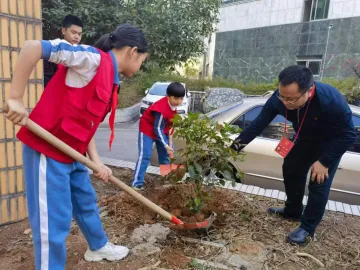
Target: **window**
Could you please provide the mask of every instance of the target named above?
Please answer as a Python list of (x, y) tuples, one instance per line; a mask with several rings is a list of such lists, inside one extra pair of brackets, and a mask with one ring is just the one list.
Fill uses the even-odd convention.
[(256, 118), (260, 113), (263, 107), (264, 106), (258, 106), (245, 113), (246, 114), (242, 115), (238, 118), (232, 123), (231, 124), (237, 126), (243, 130), (247, 128), (253, 120), (257, 119)]
[(149, 94), (151, 95), (166, 96), (166, 92), (167, 90), (168, 84), (154, 84), (150, 90)]
[(352, 119), (356, 130), (357, 136), (355, 143), (348, 149), (348, 151), (353, 152), (360, 153), (360, 117), (356, 115), (353, 115)]
[(303, 21), (309, 21), (314, 20), (327, 19), (328, 15), (330, 0), (305, 0), (304, 13), (303, 17)]
[[(283, 137), (284, 133), (285, 118), (281, 115), (277, 115), (267, 127), (263, 131), (259, 136), (260, 137), (271, 139), (275, 139), (279, 140)], [(243, 115), (242, 115), (230, 124), (237, 126), (243, 130), (249, 126), (252, 121), (256, 119), (256, 118), (260, 113), (263, 107), (264, 106), (260, 106), (252, 109)], [(360, 116), (356, 115), (353, 115), (352, 119), (356, 129), (357, 137), (355, 143), (350, 147), (348, 151), (353, 152), (360, 153)], [(292, 122), (287, 121), (288, 138), (294, 137), (295, 132), (292, 126)]]
[[(284, 135), (285, 122), (285, 118), (281, 115), (277, 115), (268, 126), (264, 130), (260, 136), (265, 138), (274, 139), (280, 140)], [(288, 137), (291, 138), (295, 133), (292, 126), (292, 123), (286, 120), (287, 126)]]
[(321, 69), (322, 57), (323, 56), (313, 56), (315, 57), (310, 57), (298, 58), (296, 62), (297, 62), (297, 65), (299, 65), (307, 67), (311, 70), (313, 74), (315, 79), (319, 78)]
[[(282, 115), (277, 115), (268, 126), (263, 131), (259, 136), (262, 137), (272, 139), (276, 139), (280, 140), (283, 137), (284, 133), (284, 129), (285, 119)], [(263, 106), (259, 106), (252, 109), (243, 115), (238, 118), (232, 123), (231, 124), (237, 126), (243, 130), (247, 128), (251, 123), (260, 113), (263, 108)], [(294, 133), (291, 122), (287, 121), (287, 127), (290, 138)]]

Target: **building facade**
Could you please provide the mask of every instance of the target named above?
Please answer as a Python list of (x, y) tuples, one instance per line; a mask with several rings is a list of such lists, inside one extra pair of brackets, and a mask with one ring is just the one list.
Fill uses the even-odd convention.
[[(9, 95), (12, 76), (20, 49), (26, 39), (41, 39), (42, 35), (41, 28), (42, 23), (41, 18), (41, 0), (0, 0), (0, 109), (2, 109), (3, 104)], [(14, 126), (11, 122), (6, 119), (2, 112), (0, 112), (0, 214), (0, 225), (18, 221), (27, 217), (27, 211), (25, 193), (25, 185), (23, 176), (22, 153), (22, 146), (15, 136), (19, 128)], [(40, 61), (32, 73), (27, 88), (25, 90), (24, 103), (26, 107), (33, 108), (40, 97), (43, 90), (43, 71), (42, 62)]]
[(311, 68), (316, 78), (331, 77), (339, 79), (355, 75), (353, 68), (360, 62), (360, 0), (224, 0), (220, 12), (220, 20), (217, 33), (212, 36), (207, 57), (206, 65), (212, 66), (212, 77), (225, 77), (240, 81), (258, 81), (269, 82), (274, 80), (282, 69), (293, 64), (305, 65)]

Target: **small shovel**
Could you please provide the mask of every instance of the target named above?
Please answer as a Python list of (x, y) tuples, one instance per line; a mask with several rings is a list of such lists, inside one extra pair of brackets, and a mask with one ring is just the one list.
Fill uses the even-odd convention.
[[(175, 164), (169, 163), (171, 164), (160, 164), (160, 173), (163, 177), (167, 175), (171, 172), (174, 171), (179, 168), (179, 169), (183, 169), (185, 167), (182, 165)], [(172, 153), (168, 156), (170, 156), (170, 159), (172, 159), (174, 158), (174, 154)]]
[[(209, 227), (213, 221), (212, 217), (202, 222), (185, 224), (179, 219), (175, 216), (169, 213), (154, 203), (149, 200), (133, 189), (112, 175), (108, 180), (122, 189), (141, 203), (167, 220), (171, 221), (174, 225), (171, 226), (171, 228), (176, 229), (189, 229), (189, 230)], [(27, 119), (26, 126), (29, 130), (41, 138), (61, 151), (69, 156), (73, 159), (81, 163), (95, 172), (99, 172), (99, 166), (95, 163), (63, 142), (59, 139), (37, 124), (30, 119)], [(6, 114), (8, 112), (8, 108), (5, 104), (2, 111)]]

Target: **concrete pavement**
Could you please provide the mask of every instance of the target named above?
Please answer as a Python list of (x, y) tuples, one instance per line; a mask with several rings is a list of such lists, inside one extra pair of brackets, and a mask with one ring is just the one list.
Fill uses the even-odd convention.
[(113, 150), (109, 151), (108, 141), (109, 143), (110, 130), (108, 125), (106, 124), (101, 125), (95, 135), (95, 138), (99, 154), (99, 156), (104, 157), (127, 161), (136, 162), (138, 157), (138, 135), (139, 119), (131, 122), (116, 124), (115, 127), (115, 138), (111, 149)]

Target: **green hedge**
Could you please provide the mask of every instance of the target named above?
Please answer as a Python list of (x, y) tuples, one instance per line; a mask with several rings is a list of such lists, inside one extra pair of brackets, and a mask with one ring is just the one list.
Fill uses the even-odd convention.
[[(207, 79), (194, 79), (188, 78), (172, 73), (166, 73), (159, 71), (154, 71), (152, 72), (141, 72), (132, 78), (124, 80), (121, 85), (121, 91), (119, 99), (119, 107), (125, 107), (130, 106), (140, 101), (144, 94), (145, 90), (151, 87), (156, 81), (177, 81), (185, 83), (191, 91), (203, 91), (207, 88), (220, 87), (237, 88), (249, 95), (261, 95), (270, 90), (276, 90), (278, 83), (276, 79), (271, 83), (258, 83), (254, 82), (244, 83), (222, 78), (214, 78), (213, 80)], [(337, 88), (345, 95), (349, 102), (351, 102), (360, 97), (359, 80), (355, 78), (349, 78), (342, 80), (338, 80), (331, 78), (324, 78), (323, 82), (330, 84)]]
[(357, 101), (360, 97), (360, 90), (359, 85), (360, 87), (359, 79), (355, 77), (351, 77), (341, 80), (337, 80), (333, 78), (325, 78), (324, 77), (323, 82), (329, 84), (333, 86), (343, 93), (349, 103), (352, 103)]

